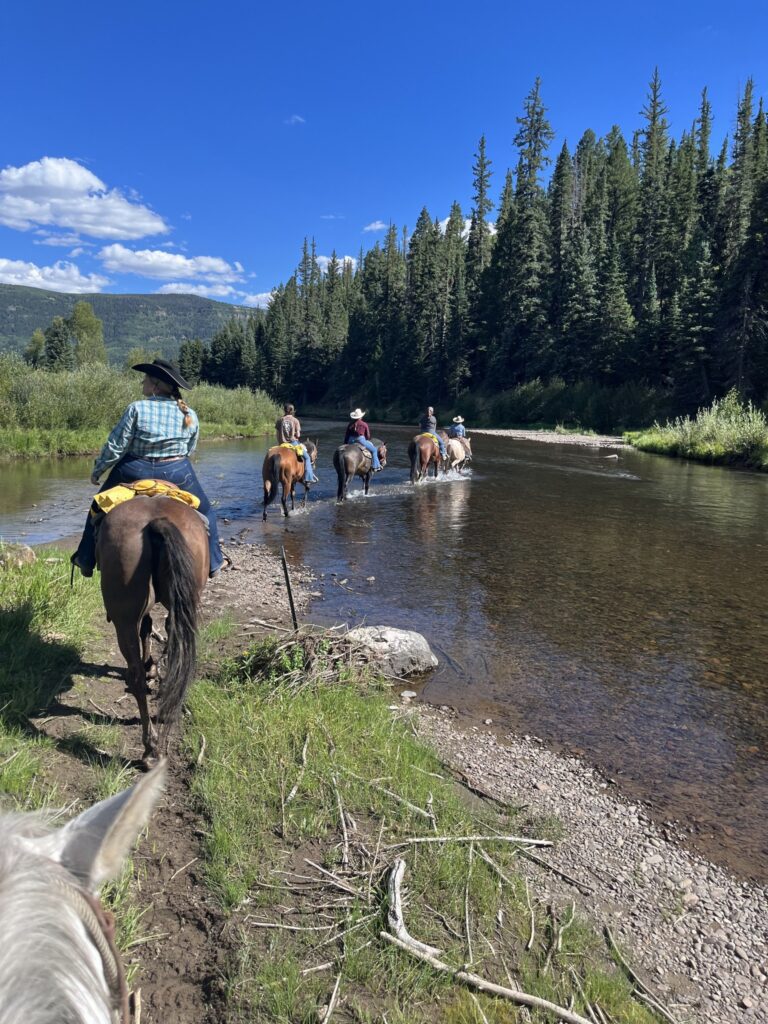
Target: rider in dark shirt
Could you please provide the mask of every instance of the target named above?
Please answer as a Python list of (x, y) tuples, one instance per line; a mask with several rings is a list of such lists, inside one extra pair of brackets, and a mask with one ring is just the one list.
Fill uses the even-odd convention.
[(433, 407), (428, 407), (425, 414), (420, 421), (419, 428), (424, 433), (430, 433), (436, 437), (439, 445), (440, 453), (442, 459), (446, 459), (446, 451), (444, 442), (437, 432), (437, 422), (434, 413)]

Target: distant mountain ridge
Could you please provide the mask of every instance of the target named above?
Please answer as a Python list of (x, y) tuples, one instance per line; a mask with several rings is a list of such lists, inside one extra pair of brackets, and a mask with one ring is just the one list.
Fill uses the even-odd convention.
[(175, 358), (182, 340), (194, 338), (209, 340), (224, 323), (233, 317), (246, 318), (254, 310), (192, 295), (114, 294), (79, 294), (61, 293), (23, 286), (0, 284), (0, 351), (24, 351), (34, 330), (46, 328), (54, 316), (67, 316), (77, 301), (87, 301), (93, 306), (95, 314), (103, 321), (105, 342), (111, 363), (121, 364), (130, 349), (139, 346), (152, 350), (160, 350), (166, 357)]

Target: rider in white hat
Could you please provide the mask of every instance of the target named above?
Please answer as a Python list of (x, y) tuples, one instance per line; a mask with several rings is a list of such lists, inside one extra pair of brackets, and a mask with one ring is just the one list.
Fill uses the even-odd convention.
[(377, 450), (371, 439), (370, 428), (363, 418), (366, 413), (358, 407), (350, 412), (350, 421), (347, 426), (344, 440), (344, 444), (359, 443), (370, 452), (372, 461), (372, 469), (374, 473), (382, 469)]
[(471, 450), (467, 442), (466, 428), (464, 426), (464, 418), (459, 415), (453, 417), (452, 424), (448, 432), (450, 437), (458, 439), (461, 443), (465, 450), (468, 458), (471, 458)]

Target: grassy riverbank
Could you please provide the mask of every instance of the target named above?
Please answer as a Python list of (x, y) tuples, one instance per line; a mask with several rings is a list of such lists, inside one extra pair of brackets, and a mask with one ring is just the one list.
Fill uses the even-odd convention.
[(722, 399), (713, 401), (712, 406), (700, 410), (694, 418), (679, 418), (662, 426), (657, 423), (650, 429), (639, 432), (629, 432), (624, 436), (634, 446), (640, 450), (715, 464), (733, 464), (763, 471), (768, 470), (768, 422), (764, 413), (749, 403), (743, 403), (735, 389)]
[[(559, 826), (553, 820), (530, 821), (524, 811), (468, 799), (431, 752), (390, 708), (392, 694), (380, 681), (350, 665), (338, 640), (313, 634), (300, 641), (266, 639), (224, 664), (213, 678), (199, 682), (191, 694), (192, 721), (186, 737), (190, 760), (198, 763), (192, 789), (209, 823), (205, 841), (205, 879), (229, 915), (237, 951), (227, 968), (227, 992), (234, 1020), (302, 1021), (315, 1019), (335, 991), (339, 1006), (353, 1021), (502, 1023), (518, 1019), (514, 1003), (470, 990), (387, 941), (388, 877), (397, 856), (406, 860), (405, 883), (411, 895), (403, 913), (411, 935), (440, 948), (440, 959), (494, 981), (587, 1014), (586, 999), (624, 1022), (652, 1020), (649, 1013), (630, 998), (629, 986), (607, 957), (602, 941), (571, 906), (545, 908), (531, 901), (526, 885), (515, 873), (516, 845), (500, 837), (522, 834), (556, 840)], [(476, 842), (431, 842), (436, 836), (463, 837), (484, 836)]]
[[(15, 356), (0, 356), (0, 457), (33, 457), (57, 455), (83, 455), (98, 452), (126, 406), (141, 396), (140, 377), (137, 373), (119, 371), (102, 366), (93, 366), (74, 371), (54, 373), (29, 367)], [(242, 436), (257, 436), (271, 430), (278, 413), (277, 407), (266, 394), (243, 388), (230, 389), (211, 385), (200, 385), (189, 393), (188, 400), (200, 418), (202, 439)]]

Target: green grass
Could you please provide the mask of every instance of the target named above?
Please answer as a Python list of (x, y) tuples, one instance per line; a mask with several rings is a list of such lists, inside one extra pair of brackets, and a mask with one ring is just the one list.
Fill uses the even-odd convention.
[[(413, 808), (432, 809), (439, 835), (534, 833), (539, 838), (558, 835), (557, 824), (531, 821), (507, 808), (472, 809), (432, 752), (414, 735), (407, 719), (392, 718), (390, 693), (373, 677), (362, 675), (342, 655), (339, 640), (312, 635), (297, 642), (265, 640), (224, 665), (218, 677), (199, 682), (192, 691), (186, 742), (193, 761), (205, 741), (205, 755), (194, 776), (193, 791), (209, 823), (204, 840), (206, 882), (228, 913), (236, 940), (226, 979), (233, 1021), (314, 1022), (340, 972), (346, 1019), (396, 1022), (481, 1021), (475, 1001), (450, 980), (382, 941), (378, 934), (386, 925), (386, 874), (397, 854), (407, 859), (405, 920), (412, 935), (441, 948), (445, 960), (459, 967), (467, 960), (465, 901), (468, 906), (475, 972), (507, 985), (506, 963), (523, 989), (566, 1006), (572, 996), (577, 1008), (585, 1009), (567, 968), (572, 965), (599, 1004), (624, 1022), (648, 1022), (652, 1016), (631, 999), (627, 981), (613, 967), (601, 940), (580, 917), (564, 932), (561, 952), (550, 953), (554, 931), (545, 909), (533, 901), (537, 938), (529, 951), (530, 913), (524, 882), (515, 875), (515, 847), (492, 838), (482, 845), (510, 881), (507, 885), (468, 843), (449, 843), (387, 848), (410, 837), (434, 835), (430, 820)], [(334, 911), (332, 902), (345, 894), (321, 884), (306, 884), (300, 876), (321, 878), (307, 858), (346, 879), (356, 892)], [(521, 1019), (510, 1003), (479, 996), (483, 1011), (491, 1024)], [(308, 928), (329, 925), (328, 931), (293, 931), (259, 928), (255, 921)], [(349, 868), (343, 866), (342, 812), (349, 836)], [(333, 968), (307, 974), (305, 969), (329, 961)], [(570, 908), (556, 908), (559, 925), (567, 919)]]
[[(35, 457), (55, 455), (82, 455), (98, 452), (126, 406), (141, 396), (140, 375), (103, 366), (95, 366), (73, 371), (55, 373), (29, 367), (16, 356), (0, 355), (0, 457)], [(278, 413), (277, 407), (266, 394), (243, 388), (229, 389), (203, 383), (189, 393), (188, 400), (200, 418), (202, 439), (261, 435), (271, 429)]]
[(679, 418), (662, 426), (658, 422), (646, 431), (626, 433), (626, 439), (640, 450), (717, 464), (737, 464), (760, 470), (768, 470), (768, 423), (764, 413), (750, 402), (744, 403), (734, 388), (724, 398), (714, 400), (711, 407), (700, 409), (695, 417)]

